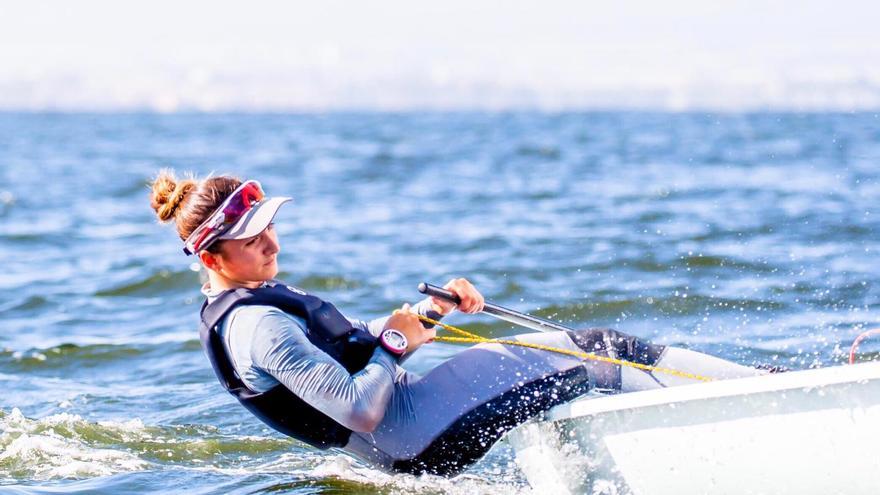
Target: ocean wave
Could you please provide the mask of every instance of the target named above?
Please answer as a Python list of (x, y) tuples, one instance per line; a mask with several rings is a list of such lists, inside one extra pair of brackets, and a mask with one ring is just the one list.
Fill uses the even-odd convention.
[(673, 271), (678, 271), (684, 269), (694, 274), (698, 274), (702, 271), (713, 271), (722, 268), (727, 272), (736, 273), (741, 276), (752, 273), (757, 274), (772, 273), (779, 268), (767, 262), (748, 261), (728, 256), (704, 254), (684, 254), (672, 259), (660, 259), (655, 256), (643, 256), (636, 258), (620, 258), (591, 265), (587, 268), (594, 271), (613, 271), (629, 267), (643, 272), (658, 273)]
[(419, 476), (385, 473), (374, 469), (346, 455), (321, 452), (302, 447), (295, 441), (280, 437), (226, 436), (213, 427), (201, 425), (147, 426), (140, 420), (90, 422), (75, 414), (61, 413), (38, 419), (26, 418), (17, 407), (8, 412), (0, 411), (0, 480), (20, 480), (41, 481), (85, 479), (129, 472), (183, 470), (238, 477), (281, 473), (294, 476), (295, 481), (273, 481), (249, 493), (273, 493), (317, 486), (346, 491), (436, 492), (447, 493), (487, 493), (510, 494), (524, 491), (528, 488), (515, 471), (509, 471), (510, 455), (503, 447), (494, 449), (482, 463), (500, 464), (495, 470), (478, 476), (467, 473), (452, 480), (428, 475)]
[(47, 480), (54, 479), (106, 476), (115, 473), (148, 469), (159, 464), (197, 466), (212, 462), (220, 463), (284, 452), (294, 448), (294, 441), (276, 437), (225, 436), (212, 427), (200, 425), (166, 426), (146, 426), (137, 418), (122, 422), (114, 421), (90, 422), (78, 415), (67, 413), (58, 413), (39, 419), (26, 418), (19, 409), (14, 408), (8, 413), (0, 410), (0, 478)]
[(150, 338), (148, 342), (108, 343), (86, 344), (64, 343), (43, 348), (32, 348), (24, 350), (0, 349), (0, 369), (11, 369), (15, 371), (32, 371), (40, 369), (55, 369), (67, 367), (75, 368), (132, 359), (161, 349), (162, 353), (168, 355), (178, 352), (197, 352), (201, 347), (200, 340), (182, 336), (171, 339), (162, 339)]
[(562, 152), (558, 146), (550, 144), (523, 144), (516, 148), (515, 153), (516, 155), (529, 158), (536, 158), (542, 160), (553, 161), (557, 161), (562, 157)]
[(325, 291), (334, 290), (346, 290), (360, 288), (363, 284), (361, 281), (340, 276), (330, 275), (312, 275), (296, 280), (295, 285), (307, 290)]
[(198, 284), (198, 275), (191, 270), (180, 270), (174, 271), (162, 269), (151, 273), (142, 279), (124, 283), (113, 287), (96, 291), (93, 295), (101, 297), (134, 296), (151, 296), (160, 295), (172, 290), (181, 289), (190, 289)]
[[(105, 448), (98, 442), (86, 440), (75, 430), (76, 426), (87, 423), (79, 417), (64, 413), (37, 420), (28, 419), (15, 407), (8, 415), (0, 410), (0, 478), (44, 480), (104, 476), (119, 472), (140, 470), (148, 468), (148, 462), (129, 452)], [(105, 427), (106, 431), (120, 431), (134, 427), (134, 423), (121, 424), (119, 428)]]
[[(508, 474), (504, 475), (501, 468), (477, 476), (466, 473), (452, 479), (425, 474), (420, 476), (386, 473), (364, 466), (345, 455), (328, 456), (308, 473), (313, 478), (343, 480), (351, 484), (349, 489), (368, 487), (390, 492), (467, 494), (474, 493), (508, 495), (519, 493), (532, 493), (527, 485), (516, 475), (512, 475), (508, 463), (513, 462), (508, 455), (496, 456)], [(496, 448), (488, 455), (491, 457), (500, 449)], [(296, 486), (284, 487), (290, 489)]]
[(49, 301), (47, 297), (40, 295), (31, 295), (21, 299), (10, 301), (4, 305), (0, 305), (0, 314), (4, 313), (8, 311), (40, 309), (48, 305)]
[(626, 297), (606, 300), (594, 300), (561, 304), (553, 304), (531, 311), (534, 315), (556, 321), (580, 323), (592, 320), (634, 316), (645, 317), (650, 315), (671, 316), (689, 316), (729, 312), (782, 310), (786, 308), (785, 303), (754, 299), (735, 299), (702, 295), (677, 290), (668, 295), (661, 296)]

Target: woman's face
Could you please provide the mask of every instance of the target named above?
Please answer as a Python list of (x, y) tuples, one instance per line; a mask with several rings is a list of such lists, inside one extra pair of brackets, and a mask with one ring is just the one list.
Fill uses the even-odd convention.
[(277, 257), (280, 247), (273, 224), (271, 224), (259, 234), (251, 238), (235, 240), (224, 240), (220, 246), (219, 252), (213, 256), (213, 262), (205, 262), (206, 266), (225, 278), (243, 285), (257, 285), (276, 276), (278, 272)]

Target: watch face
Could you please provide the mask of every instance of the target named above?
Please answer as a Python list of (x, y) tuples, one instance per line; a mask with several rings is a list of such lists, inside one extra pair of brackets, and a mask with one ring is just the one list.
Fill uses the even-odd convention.
[(404, 335), (398, 331), (392, 330), (386, 330), (382, 335), (384, 342), (389, 346), (393, 348), (401, 351), (405, 350), (407, 345), (407, 341)]

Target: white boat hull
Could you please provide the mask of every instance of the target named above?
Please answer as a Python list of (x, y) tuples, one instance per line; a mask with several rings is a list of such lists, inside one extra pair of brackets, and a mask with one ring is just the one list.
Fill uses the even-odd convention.
[(880, 494), (880, 362), (785, 373), (578, 400), (551, 410), (544, 421), (526, 424), (511, 432), (507, 437), (528, 480), (539, 493), (679, 494)]

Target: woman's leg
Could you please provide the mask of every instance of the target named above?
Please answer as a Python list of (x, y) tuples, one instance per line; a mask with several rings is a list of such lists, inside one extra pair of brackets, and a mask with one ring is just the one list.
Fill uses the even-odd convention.
[[(641, 339), (610, 329), (589, 329), (575, 331), (570, 334), (572, 339), (582, 350), (612, 357), (626, 361), (708, 377), (714, 379), (726, 379), (760, 375), (766, 372), (706, 354), (690, 350), (653, 344)], [(616, 391), (627, 392), (695, 383), (694, 379), (659, 371), (649, 372), (635, 367), (621, 366), (618, 383), (609, 388)]]
[[(745, 366), (713, 356), (690, 350), (673, 347), (667, 347), (653, 366), (660, 368), (672, 369), (715, 379), (726, 379), (760, 375), (767, 372)], [(662, 372), (649, 372), (629, 367), (623, 367), (621, 371), (622, 378), (620, 392), (626, 392), (696, 383), (693, 379)]]
[[(382, 423), (370, 434), (353, 434), (347, 449), (373, 462), (399, 471), (453, 474), (480, 458), (505, 432), (534, 415), (585, 393), (593, 386), (607, 387), (605, 376), (616, 376), (614, 365), (602, 363), (584, 363), (581, 359), (540, 350), (484, 342), (463, 350), (422, 376), (407, 374), (401, 376)], [(554, 333), (520, 335), (517, 339), (553, 346), (576, 348), (564, 331)]]
[[(569, 401), (593, 388), (615, 391), (642, 390), (695, 382), (690, 380), (597, 361), (590, 361), (544, 350), (487, 343), (470, 347), (433, 369), (423, 377), (409, 374), (402, 375), (382, 423), (372, 434), (354, 434), (348, 449), (379, 464), (401, 471), (453, 475), (479, 459), (505, 432), (529, 418), (558, 404)], [(519, 341), (596, 354), (653, 366), (661, 366), (719, 378), (757, 374), (755, 370), (696, 352), (650, 344), (640, 339), (608, 329), (592, 329), (569, 332), (530, 333), (513, 337)]]

